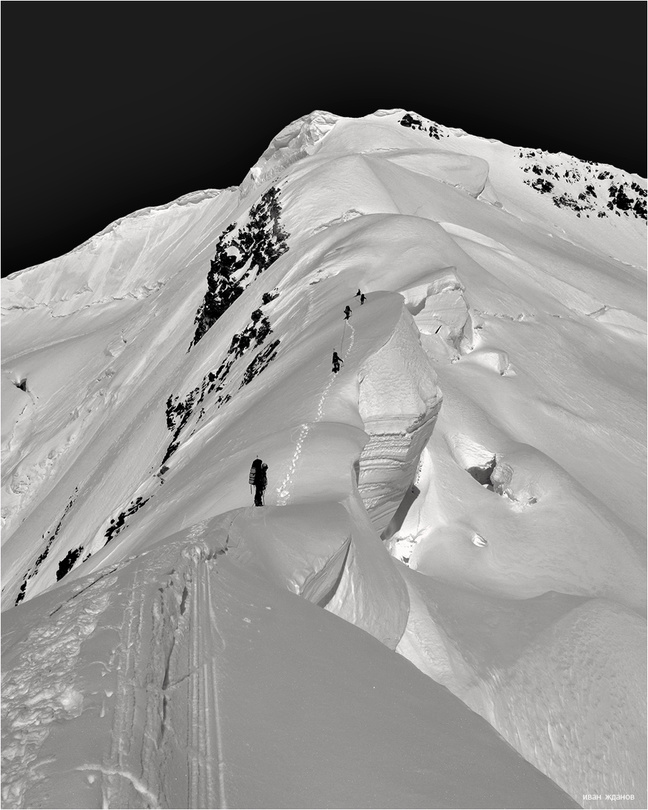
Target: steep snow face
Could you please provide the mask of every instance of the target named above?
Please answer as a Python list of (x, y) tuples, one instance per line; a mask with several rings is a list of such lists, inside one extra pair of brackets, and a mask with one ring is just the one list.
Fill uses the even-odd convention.
[(499, 674), (497, 683), (491, 687), (493, 705), (485, 714), (508, 741), (532, 763), (542, 763), (543, 770), (558, 784), (574, 796), (596, 771), (601, 796), (592, 806), (609, 807), (606, 795), (624, 791), (626, 806), (642, 807), (646, 778), (646, 715), (641, 709), (646, 687), (645, 624), (637, 615), (604, 600), (591, 600), (572, 611), (538, 635), (515, 663)]
[(436, 374), (431, 363), (421, 347), (418, 330), (407, 310), (403, 310), (398, 326), (390, 340), (376, 353), (371, 356), (360, 371), (359, 411), (370, 440), (364, 447), (360, 460), (359, 490), (366, 508), (378, 533), (384, 529), (395, 512), (414, 477), (420, 454), (432, 433), (441, 402), (441, 396), (436, 384)]
[[(645, 806), (640, 724), (646, 706), (640, 664), (624, 665), (621, 644), (638, 657), (645, 612), (645, 181), (619, 171), (480, 139), (403, 110), (384, 110), (357, 120), (316, 111), (279, 132), (239, 189), (201, 192), (120, 220), (70, 254), (3, 280), (2, 486), (3, 709), (4, 799), (7, 806), (448, 806), (597, 806), (596, 793), (634, 794), (625, 806)], [(264, 507), (254, 508), (248, 475), (256, 456), (269, 465)]]
[[(105, 306), (115, 301), (132, 299), (136, 301), (156, 293), (167, 281), (168, 277), (184, 270), (204, 245), (205, 231), (210, 237), (215, 226), (232, 206), (236, 194), (230, 190), (212, 190), (186, 195), (166, 205), (142, 209), (113, 223), (70, 253), (42, 264), (13, 274), (3, 281), (3, 311), (42, 308), (49, 317), (59, 318), (89, 307)], [(188, 254), (183, 240), (195, 240), (193, 251)], [(24, 349), (24, 337), (19, 346)], [(11, 353), (11, 343), (6, 352)]]
[[(448, 688), (489, 721), (519, 751), (575, 797), (579, 792), (584, 806), (609, 807), (611, 802), (605, 795), (624, 795), (624, 807), (642, 807), (645, 776), (645, 622), (636, 614), (605, 600), (576, 598), (554, 593), (532, 599), (514, 601), (446, 585), (401, 567), (408, 589), (411, 609), (407, 629), (397, 649), (423, 671)], [(582, 800), (582, 786), (594, 777), (602, 788), (589, 792), (589, 799)]]

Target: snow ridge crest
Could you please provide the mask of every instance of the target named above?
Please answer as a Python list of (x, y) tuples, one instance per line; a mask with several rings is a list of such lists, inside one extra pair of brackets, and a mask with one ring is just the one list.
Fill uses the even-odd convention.
[(317, 110), (294, 121), (279, 132), (272, 140), (257, 162), (253, 165), (240, 186), (241, 197), (245, 197), (252, 189), (274, 179), (287, 167), (304, 157), (313, 154), (317, 146), (342, 117), (329, 112)]

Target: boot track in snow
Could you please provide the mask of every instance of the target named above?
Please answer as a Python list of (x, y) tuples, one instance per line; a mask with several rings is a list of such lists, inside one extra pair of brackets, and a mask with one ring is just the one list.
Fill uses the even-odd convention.
[[(321, 421), (323, 417), (323, 410), (325, 402), (337, 376), (333, 371), (330, 376), (323, 390), (319, 400), (314, 421), (302, 424), (300, 430), (296, 443), (295, 451), (292, 458), (288, 471), (285, 477), (277, 489), (277, 505), (282, 506), (286, 505), (290, 497), (290, 490), (294, 474), (301, 455), (304, 442), (310, 431), (312, 425)], [(344, 354), (343, 361), (346, 361), (353, 348), (355, 340), (355, 329), (349, 322), (350, 334), (349, 344)]]

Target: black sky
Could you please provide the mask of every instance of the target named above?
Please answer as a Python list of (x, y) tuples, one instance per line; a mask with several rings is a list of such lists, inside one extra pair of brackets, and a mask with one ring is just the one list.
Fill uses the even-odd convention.
[(193, 190), (238, 185), (274, 135), (291, 121), (317, 108), (357, 117), (382, 108), (403, 107), (443, 124), (516, 145), (565, 152), (646, 176), (646, 3), (640, 2), (63, 2), (50, 3), (4, 2), (2, 6), (3, 60), (3, 276), (69, 251), (116, 219), (144, 206), (162, 204)]

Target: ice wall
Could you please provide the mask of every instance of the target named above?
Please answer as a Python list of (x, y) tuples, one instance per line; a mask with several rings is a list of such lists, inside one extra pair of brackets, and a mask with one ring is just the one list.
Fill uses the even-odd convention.
[(436, 384), (436, 372), (421, 347), (419, 333), (408, 310), (404, 309), (398, 324), (388, 342), (368, 359), (360, 370), (359, 411), (369, 438), (360, 459), (359, 491), (377, 532), (381, 533), (388, 524), (415, 476), (420, 454), (431, 436), (441, 404), (441, 393)]

